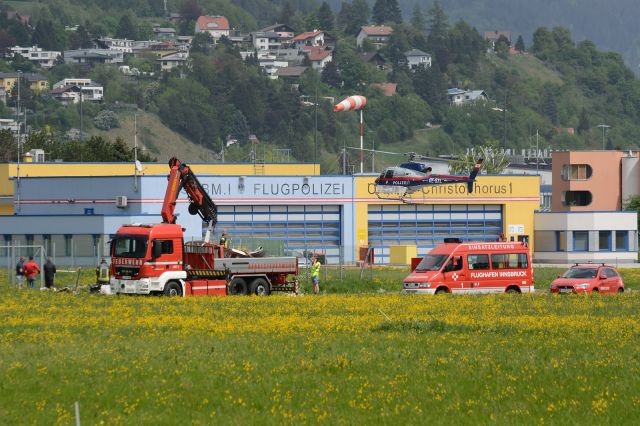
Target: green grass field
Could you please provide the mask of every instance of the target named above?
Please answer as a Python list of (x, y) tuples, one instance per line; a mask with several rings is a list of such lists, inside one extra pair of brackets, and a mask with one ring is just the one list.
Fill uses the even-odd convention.
[[(341, 282), (338, 271), (325, 269), (324, 290), (337, 294), (290, 296), (173, 298), (101, 296), (8, 288), (3, 277), (0, 293), (0, 424), (73, 424), (75, 400), (79, 403), (82, 424), (297, 424), (304, 423), (347, 424), (542, 424), (635, 424), (640, 416), (639, 372), (640, 296), (636, 293), (609, 296), (493, 295), (429, 297), (397, 294), (399, 280), (407, 271), (374, 268), (374, 279), (358, 280), (359, 271), (345, 271)], [(536, 279), (555, 277), (554, 268), (536, 268)], [(73, 274), (61, 274), (59, 285), (76, 282)], [(80, 278), (90, 280), (92, 271), (86, 270)], [(621, 270), (632, 278), (632, 270)]]

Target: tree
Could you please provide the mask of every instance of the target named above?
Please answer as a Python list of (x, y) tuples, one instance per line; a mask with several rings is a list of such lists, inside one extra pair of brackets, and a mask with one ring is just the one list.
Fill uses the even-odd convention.
[(427, 40), (428, 45), (436, 61), (439, 65), (442, 72), (446, 71), (450, 62), (448, 48), (448, 19), (438, 0), (436, 0), (433, 5), (429, 10), (428, 15), (428, 28), (429, 34)]
[(322, 30), (329, 31), (333, 31), (335, 24), (335, 18), (330, 6), (325, 0), (322, 4), (318, 10), (317, 15), (319, 26)]
[[(287, 0), (283, 5), (278, 18), (277, 22), (287, 25), (291, 26), (291, 18), (292, 18), (294, 14), (294, 10), (290, 2), (290, 1)], [(300, 31), (300, 28), (294, 28), (298, 31)]]
[[(640, 195), (633, 195), (623, 201), (623, 210), (630, 211), (635, 211), (640, 212)], [(638, 215), (638, 229), (640, 229), (640, 215)]]
[(192, 53), (200, 52), (199, 53), (207, 54), (211, 51), (214, 46), (215, 42), (213, 38), (209, 32), (202, 32), (195, 34), (192, 43), (190, 51)]
[(336, 62), (337, 61), (333, 60), (327, 63), (322, 71), (321, 78), (322, 82), (326, 84), (335, 88), (340, 87), (342, 80), (339, 74)]
[(509, 164), (509, 160), (505, 152), (501, 152), (498, 147), (498, 143), (494, 142), (483, 146), (478, 146), (459, 154), (458, 157), (459, 161), (453, 162), (449, 164), (449, 171), (453, 174), (468, 174), (472, 169), (479, 158), (483, 158), (483, 163), (481, 169), (481, 173), (488, 174), (502, 174)]
[(508, 58), (510, 46), (509, 40), (504, 35), (500, 35), (498, 39), (495, 44), (495, 51), (500, 58), (505, 60)]
[(582, 107), (578, 124), (577, 129), (578, 134), (582, 134), (587, 131), (589, 130), (590, 126), (588, 115), (587, 111), (586, 111), (585, 107)]
[(0, 131), (0, 162), (8, 162), (15, 161), (17, 157), (17, 144), (15, 140), (14, 136), (11, 130), (5, 129)]
[(522, 35), (519, 35), (516, 42), (515, 46), (515, 50), (521, 53), (525, 52), (525, 45), (523, 40)]
[(116, 37), (121, 38), (133, 40), (138, 40), (138, 33), (136, 25), (134, 21), (135, 18), (132, 18), (129, 13), (125, 13), (121, 18), (118, 24), (116, 32)]
[(394, 22), (399, 24), (402, 23), (402, 16), (400, 8), (397, 0), (376, 0), (372, 12), (372, 20), (377, 24), (383, 24), (386, 22)]
[(366, 0), (353, 0), (352, 4), (342, 2), (342, 7), (338, 16), (338, 26), (343, 29), (346, 34), (351, 35), (357, 35), (362, 26), (369, 24), (369, 18), (371, 14), (371, 10)]
[(558, 112), (558, 108), (555, 94), (552, 88), (548, 85), (543, 88), (543, 95), (542, 99), (543, 103), (542, 108), (545, 116), (550, 120), (552, 124), (557, 125), (559, 120)]
[(203, 15), (203, 10), (199, 5), (197, 0), (186, 0), (181, 3), (179, 8), (179, 12), (185, 21), (189, 22), (197, 20), (199, 16)]
[(411, 21), (411, 25), (415, 31), (421, 33), (425, 32), (426, 28), (426, 21), (419, 4), (417, 2), (413, 11)]

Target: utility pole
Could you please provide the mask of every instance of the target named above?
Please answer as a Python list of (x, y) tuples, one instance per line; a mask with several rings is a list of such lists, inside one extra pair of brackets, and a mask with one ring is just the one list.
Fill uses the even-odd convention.
[(316, 86), (315, 97), (315, 122), (314, 143), (314, 174), (318, 174), (316, 173), (317, 159), (317, 142), (318, 120), (318, 90)]
[(83, 95), (82, 88), (80, 88), (80, 138), (81, 142), (84, 142), (83, 127)]
[(18, 85), (18, 94), (16, 108), (17, 137), (18, 150), (17, 167), (16, 192), (16, 213), (20, 213), (20, 175), (21, 149), (20, 119), (20, 103), (21, 99), (20, 94), (20, 86), (22, 74), (19, 70), (17, 83)]
[(539, 176), (539, 131), (540, 130), (536, 129), (536, 172)]

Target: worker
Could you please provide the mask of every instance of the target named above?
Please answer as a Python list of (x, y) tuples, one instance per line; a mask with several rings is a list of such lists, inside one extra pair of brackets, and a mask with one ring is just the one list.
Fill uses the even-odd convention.
[(229, 241), (226, 231), (223, 231), (220, 238), (220, 241), (219, 245), (224, 247), (227, 248), (228, 248)]
[(319, 261), (316, 257), (317, 256), (313, 256), (311, 259), (311, 275), (313, 283), (313, 290), (314, 294), (319, 294), (319, 277), (321, 265)]
[(109, 266), (105, 258), (102, 258), (100, 264), (96, 268), (96, 284), (90, 287), (90, 292), (99, 292), (102, 285), (108, 285), (110, 277), (109, 276)]

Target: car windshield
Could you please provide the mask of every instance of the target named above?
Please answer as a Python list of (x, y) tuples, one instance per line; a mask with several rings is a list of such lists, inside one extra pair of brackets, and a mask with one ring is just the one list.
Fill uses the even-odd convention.
[(146, 255), (147, 249), (147, 237), (145, 236), (122, 235), (114, 238), (112, 242), (113, 252), (113, 256), (117, 257), (136, 258), (142, 258)]
[(563, 278), (595, 278), (597, 274), (597, 268), (570, 268), (563, 276)]
[(435, 255), (427, 254), (422, 260), (416, 268), (415, 271), (438, 271), (442, 266), (449, 256), (448, 254), (440, 255)]

